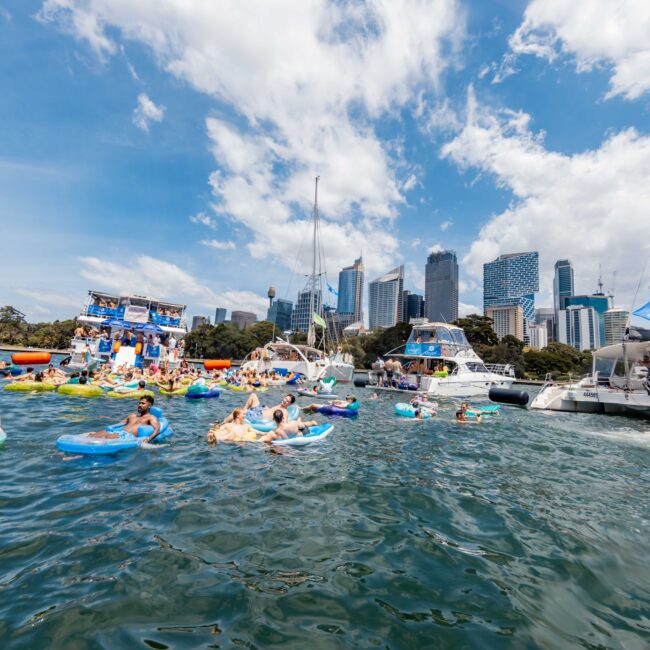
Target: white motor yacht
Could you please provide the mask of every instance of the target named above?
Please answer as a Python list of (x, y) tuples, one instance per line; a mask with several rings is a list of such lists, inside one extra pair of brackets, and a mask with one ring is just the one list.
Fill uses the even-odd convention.
[(414, 325), (407, 343), (384, 355), (399, 362), (403, 370), (399, 380), (394, 376), (390, 382), (384, 369), (375, 366), (369, 375), (370, 386), (390, 390), (420, 391), (435, 397), (454, 397), (461, 398), (477, 396), (487, 396), (491, 387), (510, 388), (515, 380), (514, 369), (508, 364), (485, 364), (475, 352), (468, 341), (462, 328), (450, 324), (437, 322)]
[(630, 415), (650, 419), (650, 341), (626, 341), (619, 344), (604, 347), (596, 351), (593, 356), (592, 373), (578, 382), (571, 384), (558, 384), (548, 380), (530, 405), (534, 409), (582, 413), (596, 413)]

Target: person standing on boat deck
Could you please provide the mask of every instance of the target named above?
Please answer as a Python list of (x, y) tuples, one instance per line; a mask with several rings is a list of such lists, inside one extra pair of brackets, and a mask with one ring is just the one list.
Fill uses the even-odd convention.
[(384, 368), (386, 376), (386, 384), (388, 387), (392, 387), (393, 381), (393, 377), (395, 369), (394, 362), (390, 357), (385, 363)]
[(373, 369), (375, 370), (377, 381), (377, 385), (384, 386), (384, 362), (381, 356), (376, 356), (378, 357), (373, 365)]

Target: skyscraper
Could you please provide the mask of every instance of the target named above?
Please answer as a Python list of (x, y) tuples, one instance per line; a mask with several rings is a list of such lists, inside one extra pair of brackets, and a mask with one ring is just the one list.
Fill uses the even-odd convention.
[(555, 271), (553, 287), (554, 293), (554, 307), (556, 314), (561, 309), (566, 308), (565, 299), (574, 295), (574, 273), (570, 260), (558, 260), (555, 264)]
[(452, 322), (458, 318), (458, 267), (456, 253), (450, 250), (434, 252), (429, 255), (425, 267), (425, 315), (432, 322)]
[[(305, 288), (299, 292), (297, 300), (292, 312), (291, 323), (291, 329), (296, 331), (308, 332), (311, 320), (312, 322), (313, 315), (310, 311), (311, 296), (312, 292), (310, 282)], [(322, 294), (320, 290), (316, 290), (314, 294), (313, 311), (320, 315), (322, 309)]]
[(537, 325), (542, 325), (546, 327), (547, 335), (547, 342), (551, 342), (557, 340), (556, 333), (556, 313), (554, 308), (537, 308), (535, 311), (535, 321)]
[(596, 349), (600, 347), (600, 333), (598, 319), (598, 315), (595, 309), (589, 306), (569, 305), (564, 309), (559, 311), (557, 327), (559, 342), (569, 345), (575, 348), (579, 351)]
[(378, 327), (391, 327), (399, 322), (402, 311), (402, 301), (404, 268), (402, 264), (369, 284), (369, 325), (372, 330)]
[(523, 310), (521, 304), (511, 304), (509, 305), (499, 305), (491, 306), (486, 309), (485, 315), (493, 321), (492, 327), (498, 338), (500, 339), (507, 335), (513, 336), (520, 340), (524, 338)]
[(275, 324), (280, 331), (285, 331), (291, 329), (291, 323), (293, 307), (292, 301), (279, 298), (274, 301), (267, 313), (267, 321)]
[(199, 315), (195, 315), (192, 319), (191, 331), (195, 330), (199, 327), (203, 325), (210, 325), (210, 320), (208, 316)]
[[(599, 341), (604, 342), (606, 338), (604, 313), (612, 307), (612, 297), (603, 293), (595, 293), (591, 295), (576, 295), (570, 296), (565, 299), (565, 308), (572, 306), (576, 306), (591, 307), (595, 310), (597, 317), (599, 333)], [(558, 340), (559, 338), (559, 329), (558, 331)]]
[(535, 317), (534, 293), (539, 291), (539, 256), (537, 252), (527, 252), (501, 255), (494, 261), (484, 264), (484, 286), (483, 295), (484, 311), (487, 315), (488, 308), (496, 306), (521, 305), (524, 319), (524, 342), (528, 342), (527, 329), (528, 321), (532, 321)]
[(604, 313), (605, 335), (604, 345), (614, 345), (623, 341), (630, 315), (630, 312), (624, 309), (617, 309), (613, 308), (608, 310)]
[(362, 260), (362, 256), (354, 261), (354, 265), (343, 268), (339, 273), (338, 292), (337, 313), (341, 316), (351, 316), (347, 320), (354, 322), (363, 320), (363, 301), (364, 275), (365, 269)]
[(240, 330), (244, 330), (247, 326), (251, 325), (257, 321), (257, 317), (255, 313), (243, 311), (232, 311), (231, 316), (231, 323), (237, 326)]
[(424, 315), (424, 299), (422, 295), (415, 294), (408, 290), (404, 290), (402, 296), (402, 315), (400, 319), (402, 322), (409, 323), (412, 318), (422, 318)]
[(216, 325), (224, 322), (226, 318), (227, 310), (224, 308), (217, 307), (215, 311), (215, 315), (214, 324)]

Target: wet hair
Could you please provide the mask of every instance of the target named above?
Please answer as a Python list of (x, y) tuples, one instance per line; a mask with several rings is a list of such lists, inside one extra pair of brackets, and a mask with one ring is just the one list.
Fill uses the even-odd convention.
[(81, 376), (78, 383), (81, 385), (83, 385), (87, 384), (87, 379), (85, 376)]
[(282, 422), (284, 415), (281, 409), (276, 409), (273, 414), (273, 419), (278, 425)]
[(38, 372), (35, 376), (35, 381), (40, 382), (44, 381), (43, 380), (43, 374), (42, 372)]
[(81, 372), (81, 376), (83, 377), (87, 377), (88, 375), (88, 371), (86, 370), (82, 370)]
[(148, 395), (145, 395), (141, 397), (141, 399), (145, 400), (151, 405), (149, 406), (153, 406), (154, 402), (154, 398), (152, 396)]
[(144, 389), (146, 385), (146, 382), (144, 380), (140, 380), (138, 383), (138, 385), (140, 389)]
[(34, 368), (32, 367), (27, 367), (26, 372), (28, 373), (33, 372)]
[(357, 401), (357, 399), (355, 396), (351, 395), (347, 395), (346, 398), (346, 400), (350, 401), (353, 403)]
[(79, 377), (79, 373), (77, 372), (73, 372), (70, 376), (70, 378), (74, 378)]
[(421, 411), (420, 409), (416, 409), (414, 412), (414, 414), (416, 418), (420, 415)]
[(294, 404), (295, 402), (295, 396), (292, 394), (290, 393), (286, 395), (285, 398), (289, 398), (290, 402), (290, 404)]
[(240, 414), (244, 412), (244, 409), (240, 408), (235, 408), (232, 413), (233, 420), (238, 418)]

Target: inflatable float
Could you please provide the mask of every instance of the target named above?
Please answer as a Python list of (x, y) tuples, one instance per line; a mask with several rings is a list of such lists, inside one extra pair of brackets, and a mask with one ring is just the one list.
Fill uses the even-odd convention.
[(231, 366), (231, 362), (229, 359), (225, 360), (219, 359), (213, 359), (211, 360), (204, 360), (203, 365), (205, 370), (220, 370), (229, 369)]
[(103, 394), (101, 387), (88, 384), (64, 384), (58, 387), (57, 392), (60, 394), (68, 396), (76, 396), (92, 398), (101, 397)]
[(153, 391), (142, 389), (144, 390), (139, 390), (127, 392), (123, 391), (110, 391), (106, 393), (106, 396), (112, 398), (134, 398), (139, 399), (145, 396), (155, 397)]
[[(250, 420), (246, 418), (246, 423), (259, 432), (267, 433), (276, 430), (276, 425), (275, 421), (266, 419), (256, 420)], [(299, 408), (294, 403), (287, 408), (290, 422), (297, 420), (300, 414)]]
[(304, 446), (322, 441), (330, 434), (334, 427), (330, 424), (322, 424), (310, 427), (309, 428), (309, 433), (302, 436), (296, 436), (285, 439), (277, 439), (272, 441), (272, 445), (283, 446)]
[(189, 399), (200, 399), (219, 398), (221, 391), (217, 388), (210, 388), (204, 385), (192, 385), (188, 390), (185, 397)]
[(51, 354), (47, 352), (25, 352), (21, 353), (14, 353), (12, 356), (12, 363), (15, 365), (38, 365), (49, 364), (51, 360)]
[(53, 391), (57, 388), (54, 385), (41, 382), (29, 381), (25, 381), (21, 382), (14, 382), (5, 386), (4, 390), (8, 391), (23, 392), (38, 392)]
[[(395, 408), (395, 413), (400, 416), (410, 418), (416, 418), (415, 411), (418, 409), (410, 404), (406, 403), (397, 403), (394, 408)], [(432, 413), (425, 408), (420, 408), (422, 415), (423, 419), (426, 419), (432, 417)]]
[[(113, 425), (106, 427), (107, 431), (120, 434), (119, 438), (112, 439), (108, 438), (96, 438), (86, 434), (72, 435), (68, 434), (59, 437), (56, 442), (57, 449), (66, 453), (86, 455), (102, 455), (115, 454), (123, 450), (137, 448), (140, 444), (139, 438), (143, 438), (153, 434), (153, 427), (147, 425), (138, 428), (138, 438), (127, 432), (123, 432), (124, 425)], [(161, 425), (160, 431), (153, 442), (157, 442), (168, 438), (174, 433), (168, 421), (164, 416), (162, 410), (157, 407), (151, 407), (150, 412), (158, 418)]]
[(472, 418), (478, 415), (482, 417), (486, 417), (497, 416), (500, 414), (500, 405), (486, 405), (481, 407), (471, 406), (466, 412), (466, 417)]
[(164, 388), (159, 388), (159, 392), (161, 395), (174, 396), (182, 396), (187, 394), (188, 390), (188, 386), (183, 386), (179, 388), (172, 391)]
[(327, 415), (346, 417), (357, 417), (360, 406), (360, 402), (356, 401), (344, 408), (331, 405), (324, 405), (316, 409), (316, 412)]
[(302, 396), (309, 397), (317, 399), (336, 399), (338, 396), (332, 393), (315, 393), (312, 391), (305, 389), (299, 389), (295, 392)]

